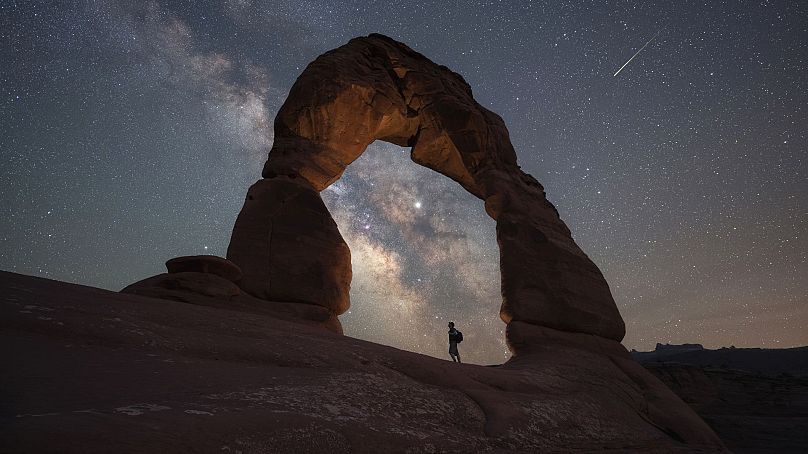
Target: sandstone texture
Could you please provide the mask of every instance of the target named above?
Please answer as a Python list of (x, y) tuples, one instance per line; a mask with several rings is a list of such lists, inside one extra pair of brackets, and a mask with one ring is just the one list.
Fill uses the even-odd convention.
[(171, 259), (166, 262), (166, 267), (169, 273), (190, 272), (211, 273), (233, 282), (238, 282), (242, 277), (242, 273), (239, 267), (230, 261), (216, 256), (208, 255), (199, 255), (197, 256), (184, 256)]
[(194, 272), (181, 272), (160, 274), (129, 285), (120, 292), (124, 293), (179, 302), (200, 306), (207, 306), (262, 315), (268, 315), (285, 320), (291, 320), (311, 326), (322, 328), (339, 334), (343, 333), (342, 326), (336, 315), (331, 311), (320, 306), (290, 302), (274, 302), (270, 304), (265, 300), (259, 299), (243, 292), (233, 283), (215, 274)]
[(352, 275), (349, 249), (321, 198), (319, 192), (313, 189), (301, 178), (278, 177), (260, 180), (249, 189), (244, 205), (236, 221), (227, 254), (229, 260), (239, 265), (243, 272), (239, 286), (252, 296), (271, 301), (287, 301), (320, 305), (338, 315), (348, 310), (350, 284)]
[[(499, 366), (462, 365), (343, 336), (297, 317), (282, 318), (271, 309), (283, 303), (239, 305), (238, 299), (200, 296), (181, 301), (113, 292), (0, 271), (0, 394), (0, 444), (2, 452), (127, 453), (180, 452), (310, 453), (603, 452), (727, 452), (720, 441), (702, 420), (658, 380), (643, 370), (618, 342), (589, 334), (571, 333), (521, 322), (509, 325), (522, 337), (538, 340), (524, 353)], [(316, 304), (296, 305), (330, 312)]]
[[(411, 147), (411, 159), (452, 179), (485, 202), (486, 211), (497, 223), (503, 303), (500, 316), (507, 323), (519, 321), (569, 332), (592, 334), (620, 342), (626, 330), (606, 282), (596, 265), (580, 250), (538, 181), (520, 169), (503, 119), (474, 101), (471, 89), (461, 76), (388, 37), (376, 34), (354, 40), (317, 58), (302, 72), (276, 117), (274, 127), (274, 143), (263, 171), (264, 179), (250, 189), (251, 194), (262, 191), (262, 203), (248, 198), (234, 229), (227, 257), (245, 272), (240, 287), (261, 298), (311, 302), (340, 311), (347, 308), (350, 259), (327, 211), (314, 195), (336, 181), (375, 139)], [(307, 247), (293, 250), (276, 247), (274, 228), (268, 241), (269, 224), (288, 222), (295, 228), (284, 230), (285, 239)], [(299, 205), (287, 195), (273, 195), (275, 181), (294, 179), (305, 205)], [(284, 287), (283, 282), (295, 282), (298, 288)], [(285, 182), (276, 191), (289, 191)]]
[(696, 348), (686, 348), (695, 344), (675, 345), (669, 345), (657, 344), (656, 349), (650, 352), (642, 352), (632, 351), (632, 356), (639, 362), (643, 364), (649, 364), (657, 362), (687, 364), (707, 368), (718, 368), (740, 370), (763, 376), (790, 375), (808, 377), (808, 346), (780, 349), (723, 347), (719, 349), (707, 349), (695, 343)]

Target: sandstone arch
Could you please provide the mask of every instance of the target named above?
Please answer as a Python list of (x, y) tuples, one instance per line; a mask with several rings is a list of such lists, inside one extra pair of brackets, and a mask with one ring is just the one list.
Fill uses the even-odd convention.
[(301, 74), (275, 119), (275, 139), (260, 180), (251, 187), (235, 225), (227, 255), (244, 273), (239, 287), (264, 300), (304, 302), (323, 306), (340, 315), (348, 308), (351, 273), (350, 252), (318, 193), (342, 176), (345, 169), (376, 139), (412, 148), (411, 159), (454, 180), (485, 203), (486, 212), (497, 222), (503, 304), (499, 315), (509, 325), (508, 340), (514, 352), (530, 344), (524, 324), (547, 327), (562, 331), (592, 334), (620, 342), (626, 330), (606, 282), (596, 265), (580, 250), (552, 204), (547, 201), (542, 185), (520, 169), (502, 118), (478, 104), (464, 78), (398, 42), (377, 34), (352, 41), (315, 59)]

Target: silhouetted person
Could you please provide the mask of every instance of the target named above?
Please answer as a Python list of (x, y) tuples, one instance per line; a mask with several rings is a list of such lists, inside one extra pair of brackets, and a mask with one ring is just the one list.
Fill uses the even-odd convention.
[(459, 330), (455, 329), (453, 322), (449, 322), (448, 326), (449, 330), (448, 332), (449, 344), (449, 353), (454, 362), (462, 363), (460, 357), (457, 344), (463, 341), (463, 336)]

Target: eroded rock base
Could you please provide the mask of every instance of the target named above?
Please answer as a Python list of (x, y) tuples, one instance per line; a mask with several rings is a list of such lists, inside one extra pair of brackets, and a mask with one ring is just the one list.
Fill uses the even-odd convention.
[(123, 293), (185, 303), (198, 306), (205, 306), (261, 315), (270, 315), (279, 319), (292, 321), (310, 326), (323, 328), (338, 334), (343, 334), (342, 326), (337, 316), (329, 310), (320, 306), (304, 303), (269, 301), (256, 298), (244, 292), (235, 284), (219, 276), (210, 273), (190, 272), (180, 272), (178, 273), (166, 273), (154, 276), (132, 284), (120, 291)]
[(349, 292), (352, 277), (350, 251), (319, 194), (302, 178), (277, 177), (273, 179), (261, 179), (251, 186), (235, 224), (226, 258), (241, 268), (243, 275), (238, 285), (248, 294), (267, 301), (289, 301), (319, 305), (338, 315), (346, 311), (350, 305)]

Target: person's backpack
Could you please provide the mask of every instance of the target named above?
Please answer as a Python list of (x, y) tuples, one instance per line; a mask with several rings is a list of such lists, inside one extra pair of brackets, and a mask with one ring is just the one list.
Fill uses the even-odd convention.
[(461, 343), (463, 340), (463, 333), (458, 330), (456, 330), (456, 332), (455, 339), (457, 343)]

